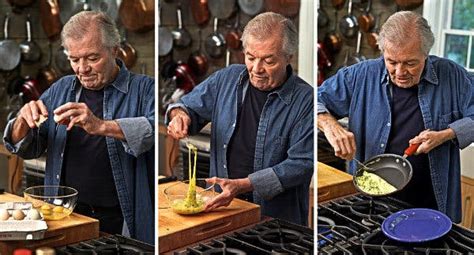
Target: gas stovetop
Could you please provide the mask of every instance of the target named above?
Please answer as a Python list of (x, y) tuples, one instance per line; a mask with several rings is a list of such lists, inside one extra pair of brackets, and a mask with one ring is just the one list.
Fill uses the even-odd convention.
[(312, 229), (277, 219), (273, 219), (245, 229), (211, 240), (203, 242), (175, 252), (176, 255), (189, 254), (236, 254), (240, 255), (247, 254), (251, 255), (270, 254), (313, 254), (314, 248), (313, 230)]
[(148, 244), (129, 238), (119, 235), (112, 235), (110, 236), (102, 237), (73, 244), (62, 247), (56, 247), (56, 255), (70, 255), (68, 254), (95, 255), (108, 254), (139, 255), (154, 254), (154, 247)]
[(433, 254), (456, 255), (474, 254), (474, 232), (463, 227), (453, 224), (452, 229), (444, 236), (432, 241), (420, 243), (404, 243), (395, 241), (390, 239), (385, 236), (381, 229), (382, 222), (391, 214), (404, 209), (410, 208), (411, 206), (398, 200), (389, 197), (372, 199), (369, 197), (361, 195), (355, 195), (334, 200), (318, 205), (318, 231), (317, 244), (318, 254), (362, 254), (366, 255), (371, 254), (409, 255), (416, 254)]

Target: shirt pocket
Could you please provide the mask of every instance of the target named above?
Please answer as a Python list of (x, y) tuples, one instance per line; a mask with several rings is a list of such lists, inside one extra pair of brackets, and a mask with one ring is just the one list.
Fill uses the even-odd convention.
[(273, 164), (279, 163), (285, 159), (286, 159), (287, 155), (288, 140), (290, 140), (286, 137), (280, 136), (276, 136), (273, 140), (271, 145), (272, 149), (272, 153), (271, 157)]
[(460, 119), (460, 112), (458, 111), (454, 111), (452, 112), (447, 114), (443, 114), (439, 116), (440, 129), (438, 130), (443, 130), (448, 128), (448, 125), (459, 119)]

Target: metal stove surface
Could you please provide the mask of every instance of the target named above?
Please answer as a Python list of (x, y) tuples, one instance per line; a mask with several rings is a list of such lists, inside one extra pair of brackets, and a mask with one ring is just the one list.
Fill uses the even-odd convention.
[(89, 255), (114, 254), (133, 255), (137, 254), (143, 255), (150, 254), (154, 254), (154, 247), (146, 243), (119, 235), (113, 235), (99, 238), (85, 241), (69, 245), (62, 247), (56, 247), (56, 255), (65, 255), (74, 254)]
[(454, 224), (450, 232), (444, 236), (435, 240), (428, 242), (408, 244), (391, 240), (384, 235), (381, 229), (381, 225), (384, 219), (393, 213), (412, 206), (390, 197), (372, 199), (369, 197), (361, 195), (354, 195), (331, 201), (318, 205), (318, 231), (317, 244), (318, 254), (360, 254), (369, 255), (388, 254), (392, 255), (433, 254), (455, 255), (474, 254), (474, 232), (463, 227)]
[(270, 254), (313, 254), (314, 250), (314, 237), (312, 229), (290, 223), (282, 220), (273, 219), (233, 233), (206, 242), (202, 242), (179, 251), (173, 253), (177, 255), (188, 254), (203, 254), (207, 255), (214, 254), (236, 254), (240, 255), (247, 254), (251, 255)]

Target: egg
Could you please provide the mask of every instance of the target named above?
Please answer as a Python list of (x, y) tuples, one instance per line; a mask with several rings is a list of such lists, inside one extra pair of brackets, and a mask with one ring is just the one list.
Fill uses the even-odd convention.
[(60, 119), (60, 116), (55, 114), (53, 118), (56, 123), (59, 123)]
[(0, 211), (0, 221), (3, 221), (8, 220), (8, 219), (10, 216), (7, 210), (3, 208), (1, 208)]
[(12, 214), (13, 218), (13, 219), (18, 220), (23, 220), (25, 217), (25, 215), (23, 211), (19, 209), (15, 209)]
[(40, 209), (44, 216), (45, 215), (51, 215), (52, 213), (52, 207), (50, 206), (51, 205), (46, 204), (42, 205)]
[(64, 212), (63, 211), (63, 207), (59, 206), (56, 206), (53, 208), (53, 212), (58, 213)]
[(47, 120), (47, 119), (48, 118), (43, 115), (39, 115), (39, 118), (36, 122), (35, 120), (35, 124), (37, 127), (41, 127), (40, 126), (43, 122)]
[(28, 211), (27, 216), (30, 220), (37, 220), (41, 219), (41, 216), (37, 209), (32, 209)]

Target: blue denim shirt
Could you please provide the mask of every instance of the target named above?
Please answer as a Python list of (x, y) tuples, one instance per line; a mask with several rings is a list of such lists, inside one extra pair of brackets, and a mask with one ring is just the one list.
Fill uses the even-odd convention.
[[(114, 179), (122, 212), (130, 234), (134, 238), (154, 244), (154, 226), (153, 187), (150, 187), (149, 177), (153, 178), (154, 164), (154, 136), (155, 124), (154, 79), (143, 75), (134, 74), (128, 71), (120, 60), (121, 67), (119, 73), (114, 82), (104, 88), (104, 106), (102, 118), (106, 120), (116, 120), (125, 136), (125, 140), (121, 141), (110, 137), (106, 137), (106, 142)], [(25, 138), (16, 144), (11, 143), (11, 136), (13, 120), (9, 122), (5, 130), (4, 141), (7, 149), (25, 159), (38, 158), (47, 148), (47, 155), (45, 185), (59, 185), (67, 136), (66, 126), (56, 124), (53, 119), (53, 110), (68, 102), (77, 102), (82, 88), (75, 76), (71, 75), (60, 79), (41, 95), (41, 99), (47, 107), (49, 118), (37, 129), (32, 129)]]
[[(460, 149), (467, 147), (474, 139), (474, 89), (472, 79), (464, 68), (449, 60), (430, 55), (426, 61), (418, 88), (419, 103), (424, 122), (425, 128), (437, 131), (452, 128), (456, 135), (456, 139), (445, 142), (428, 153), (433, 187), (439, 211), (446, 213), (455, 222), (459, 222), (461, 218), (460, 167)], [(356, 158), (362, 161), (384, 152), (389, 137), (391, 121), (390, 90), (389, 76), (382, 57), (367, 61), (339, 70), (337, 74), (326, 80), (318, 90), (318, 113), (329, 112), (337, 118), (349, 117), (349, 130), (354, 133), (357, 145)], [(355, 162), (351, 162), (349, 170), (353, 175), (357, 166)]]
[[(288, 68), (290, 76), (280, 89), (270, 93), (261, 114), (257, 132), (253, 173), (248, 176), (254, 188), (254, 202), (260, 205), (263, 215), (284, 219), (301, 224), (307, 224), (309, 195), (309, 186), (313, 172), (313, 135), (314, 131), (313, 116), (313, 88), (300, 78), (292, 74), (291, 66)], [(184, 107), (191, 117), (190, 135), (195, 134), (208, 122), (212, 120), (210, 176), (228, 178), (226, 151), (229, 142), (234, 132), (237, 119), (238, 98), (245, 99), (237, 95), (244, 92), (249, 85), (249, 75), (244, 65), (233, 65), (216, 72), (209, 77), (191, 92), (182, 98), (178, 104), (171, 105), (168, 110), (177, 107)]]

